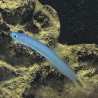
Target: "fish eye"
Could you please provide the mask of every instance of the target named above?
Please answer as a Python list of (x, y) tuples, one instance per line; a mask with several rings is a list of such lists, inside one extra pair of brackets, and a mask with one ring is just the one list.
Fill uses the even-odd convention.
[(15, 38), (17, 38), (17, 35), (14, 35)]

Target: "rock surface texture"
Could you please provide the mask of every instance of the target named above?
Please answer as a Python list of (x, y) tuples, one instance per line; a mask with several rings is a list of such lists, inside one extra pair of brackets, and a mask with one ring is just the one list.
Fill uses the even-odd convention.
[[(97, 98), (98, 96), (97, 92), (98, 90), (98, 66), (97, 68), (98, 63), (97, 58), (98, 60), (98, 46), (94, 44), (90, 44), (70, 45), (62, 44), (58, 43), (58, 38), (60, 34), (60, 21), (57, 12), (51, 6), (42, 4), (37, 0), (0, 0), (0, 98), (66, 98), (79, 98), (81, 94), (82, 98)], [(42, 56), (33, 50), (12, 40), (9, 35), (12, 32), (14, 32), (17, 31), (21, 33), (24, 33), (36, 38), (50, 47), (54, 49), (55, 52), (59, 55), (66, 61), (67, 61), (76, 72), (83, 80), (87, 87), (83, 88), (74, 88), (74, 86), (67, 78), (62, 75), (52, 67), (50, 63)]]

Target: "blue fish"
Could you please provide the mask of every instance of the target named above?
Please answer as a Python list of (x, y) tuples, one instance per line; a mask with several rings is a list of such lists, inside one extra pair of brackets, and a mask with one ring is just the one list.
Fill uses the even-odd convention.
[(12, 32), (11, 34), (10, 32), (10, 37), (11, 35), (12, 39), (17, 41), (20, 42), (20, 43), (25, 45), (33, 49), (49, 60), (53, 65), (54, 68), (59, 71), (59, 72), (65, 76), (66, 76), (76, 85), (81, 85), (79, 84), (83, 85), (83, 83), (81, 79), (77, 76), (72, 68), (59, 57), (53, 50), (43, 43), (34, 38), (22, 33), (16, 32)]

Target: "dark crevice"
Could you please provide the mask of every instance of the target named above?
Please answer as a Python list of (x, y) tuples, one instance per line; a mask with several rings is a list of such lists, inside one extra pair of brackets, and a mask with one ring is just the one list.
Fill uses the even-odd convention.
[(61, 30), (59, 38), (58, 38), (60, 43), (65, 44), (65, 43), (70, 44), (79, 44), (83, 43), (88, 44), (94, 43), (98, 44), (98, 8), (97, 4), (98, 6), (98, 1), (96, 0), (40, 0), (41, 3), (50, 5), (51, 6), (57, 11), (60, 19), (61, 26)]

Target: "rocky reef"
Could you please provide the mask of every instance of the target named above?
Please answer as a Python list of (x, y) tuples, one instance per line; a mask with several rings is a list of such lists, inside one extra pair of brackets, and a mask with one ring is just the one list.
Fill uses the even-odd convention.
[[(86, 44), (70, 45), (62, 44), (58, 43), (58, 38), (60, 34), (60, 21), (57, 12), (51, 6), (47, 5), (43, 5), (37, 0), (0, 0), (0, 98), (14, 98), (27, 98), (56, 98), (54, 97), (61, 98), (73, 98), (80, 98), (81, 94), (82, 98), (96, 98), (96, 96), (98, 96), (97, 92), (98, 86), (98, 77), (97, 73), (98, 69), (97, 67), (98, 61), (97, 62), (98, 56), (98, 46), (94, 44)], [(12, 31), (17, 31), (21, 33), (24, 33), (36, 38), (50, 47), (59, 55), (63, 58), (66, 63), (66, 60), (76, 72), (83, 80), (86, 86), (85, 88), (75, 88), (73, 84), (65, 77), (62, 75), (52, 67), (50, 63), (42, 56), (32, 49), (18, 43), (12, 40), (9, 35)], [(80, 94), (79, 96), (78, 93), (80, 93)]]

